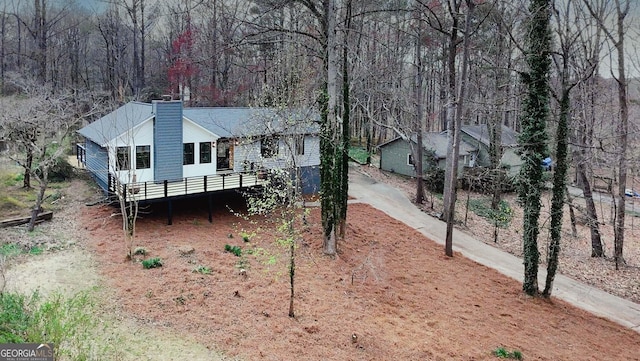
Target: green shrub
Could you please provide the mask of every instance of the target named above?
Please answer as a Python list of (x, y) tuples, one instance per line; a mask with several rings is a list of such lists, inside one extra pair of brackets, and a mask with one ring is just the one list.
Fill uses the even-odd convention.
[(199, 273), (205, 275), (210, 275), (212, 272), (211, 268), (206, 266), (200, 265), (196, 267), (195, 267), (192, 272), (195, 273)]
[(43, 248), (38, 246), (35, 246), (31, 248), (28, 253), (31, 255), (39, 255), (43, 253), (44, 252)]
[(152, 258), (148, 259), (142, 261), (142, 265), (144, 269), (148, 269), (162, 267), (163, 265), (161, 258), (157, 257)]
[(366, 164), (367, 160), (369, 156), (368, 152), (362, 147), (360, 147), (350, 146), (348, 152), (349, 157), (355, 161), (360, 164)]
[(511, 352), (506, 349), (506, 348), (502, 347), (498, 347), (492, 352), (494, 356), (498, 357), (499, 358), (511, 359), (522, 360), (522, 353), (519, 351), (515, 350)]
[(74, 174), (74, 168), (66, 160), (62, 158), (58, 158), (55, 164), (49, 171), (49, 177), (50, 181), (55, 182), (61, 182), (72, 178)]
[(491, 207), (491, 201), (488, 199), (473, 199), (469, 201), (469, 208), (477, 215), (485, 218), (496, 224), (499, 227), (504, 228), (508, 227), (513, 217), (513, 211), (507, 202), (503, 200), (500, 201), (498, 209), (494, 211)]
[(444, 192), (445, 172), (444, 170), (436, 167), (432, 167), (425, 173), (424, 177), (424, 181), (426, 186), (428, 190), (432, 192), (441, 194)]
[(241, 232), (241, 236), (243, 241), (246, 243), (250, 242), (251, 240), (256, 234), (255, 232), (251, 233)]
[(24, 178), (24, 174), (22, 173), (5, 173), (3, 172), (2, 176), (1, 174), (2, 183), (4, 186), (11, 187), (16, 186), (23, 183)]
[(68, 299), (57, 293), (43, 299), (35, 292), (29, 297), (13, 293), (0, 293), (0, 343), (39, 343), (44, 341), (54, 343), (55, 347), (55, 359), (63, 359), (84, 360), (89, 359), (91, 353), (90, 333), (96, 324), (92, 316), (94, 307), (93, 300), (85, 291)]
[(232, 246), (228, 244), (225, 244), (225, 248), (224, 246), (225, 251), (233, 254), (238, 257), (239, 257), (242, 255), (242, 251), (241, 247), (237, 246)]
[(17, 244), (11, 243), (6, 243), (0, 246), (0, 255), (2, 255), (6, 257), (11, 257), (19, 255), (24, 252), (23, 251)]
[(27, 299), (25, 296), (12, 293), (2, 293), (0, 296), (0, 326), (0, 343), (22, 343), (26, 342), (26, 330), (33, 321), (33, 317), (29, 311), (37, 297), (35, 292), (31, 299)]

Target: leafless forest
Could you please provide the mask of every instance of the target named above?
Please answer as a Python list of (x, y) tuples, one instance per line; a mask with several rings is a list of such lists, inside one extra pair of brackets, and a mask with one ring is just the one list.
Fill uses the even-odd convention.
[[(88, 122), (130, 100), (150, 101), (168, 93), (192, 106), (281, 106), (314, 107), (327, 112), (329, 130), (323, 133), (334, 145), (346, 140), (373, 152), (376, 145), (398, 136), (407, 138), (429, 131), (444, 131), (456, 124), (488, 124), (492, 134), (492, 167), (500, 168), (500, 123), (520, 132), (525, 88), (522, 77), (527, 77), (527, 22), (536, 10), (531, 8), (529, 1), (481, 0), (385, 1), (337, 0), (275, 0), (253, 1), (227, 0), (108, 0), (91, 2), (67, 0), (5, 0), (0, 3), (0, 91), (3, 103), (2, 136), (21, 147), (25, 166), (40, 154), (44, 165), (48, 152), (37, 144), (53, 139), (35, 139), (28, 130), (44, 126), (48, 115), (58, 114), (55, 129), (66, 129), (53, 140), (62, 142), (81, 122)], [(624, 189), (632, 188), (639, 169), (637, 148), (639, 83), (633, 78), (640, 70), (636, 62), (637, 4), (631, 0), (552, 0), (550, 14), (552, 46), (550, 118), (547, 127), (551, 157), (554, 153), (556, 125), (561, 113), (560, 101), (566, 93), (569, 100), (569, 180), (582, 187), (588, 200), (593, 190), (607, 191), (618, 202), (618, 219), (624, 219)], [(34, 105), (29, 114), (36, 114), (28, 129), (23, 126), (28, 115), (14, 116), (26, 106), (20, 94), (32, 99), (65, 101), (54, 110)], [(585, 209), (577, 209), (592, 227), (593, 254), (598, 257), (598, 216), (587, 201)], [(340, 166), (336, 156), (328, 158), (336, 168)]]

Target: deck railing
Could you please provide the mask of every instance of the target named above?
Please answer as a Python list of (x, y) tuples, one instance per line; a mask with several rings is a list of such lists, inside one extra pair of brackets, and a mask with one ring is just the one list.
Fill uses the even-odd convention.
[(81, 166), (86, 166), (86, 151), (85, 146), (79, 143), (77, 144), (76, 145), (76, 157), (79, 168)]
[(109, 174), (108, 188), (110, 192), (125, 196), (127, 201), (142, 201), (159, 200), (177, 197), (208, 193), (218, 191), (259, 186), (264, 185), (268, 180), (254, 172), (243, 172), (241, 173), (229, 173), (196, 177), (190, 177), (175, 181), (147, 182), (121, 183), (111, 174)]

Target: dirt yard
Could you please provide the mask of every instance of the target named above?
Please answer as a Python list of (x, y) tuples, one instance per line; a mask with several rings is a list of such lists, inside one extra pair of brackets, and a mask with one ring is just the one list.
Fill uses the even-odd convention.
[[(625, 264), (616, 272), (613, 257), (614, 233), (611, 221), (611, 204), (606, 202), (595, 202), (600, 223), (599, 227), (605, 254), (605, 258), (591, 258), (590, 231), (583, 221), (585, 217), (579, 210), (585, 208), (584, 198), (573, 196), (572, 201), (576, 205), (575, 212), (578, 222), (575, 237), (572, 231), (570, 222), (569, 207), (565, 206), (562, 238), (558, 272), (634, 302), (640, 303), (640, 221), (638, 217), (640, 210), (640, 198), (627, 198), (627, 216), (625, 220), (626, 227), (624, 249)], [(489, 196), (470, 193), (460, 189), (456, 209), (457, 228), (486, 243), (522, 258), (522, 209), (518, 207), (515, 194), (506, 194), (502, 197), (507, 201), (513, 210), (513, 219), (507, 227), (498, 229), (498, 240), (494, 243), (494, 226), (490, 221), (467, 210), (467, 196), (471, 199), (489, 199)], [(362, 171), (378, 181), (390, 184), (403, 191), (409, 199), (415, 199), (415, 180), (383, 172), (374, 167), (360, 167)], [(551, 194), (545, 191), (542, 198), (542, 207), (540, 221), (539, 249), (541, 257), (541, 267), (546, 267), (547, 246), (550, 240), (549, 233)], [(433, 213), (442, 210), (442, 200), (427, 193), (427, 201), (420, 206), (426, 213)]]
[[(150, 252), (144, 258), (161, 257), (162, 268), (144, 270), (139, 261), (126, 261), (120, 221), (112, 206), (84, 206), (94, 196), (80, 191), (87, 184), (75, 180), (68, 192), (87, 195), (85, 200), (65, 203), (69, 210), (54, 219), (64, 227), (40, 226), (36, 239), (67, 238), (66, 247), (53, 247), (41, 257), (51, 257), (78, 249), (85, 249), (94, 266), (80, 269), (78, 273), (96, 272), (101, 284), (108, 290), (105, 309), (113, 311), (127, 328), (142, 328), (160, 341), (148, 341), (154, 349), (168, 343), (167, 354), (157, 350), (154, 358), (181, 360), (180, 351), (200, 350), (199, 354), (188, 359), (207, 359), (206, 350), (217, 350), (236, 360), (498, 360), (491, 352), (499, 347), (522, 352), (523, 360), (640, 360), (640, 334), (556, 300), (549, 302), (522, 296), (520, 284), (490, 269), (458, 256), (450, 259), (443, 256), (441, 247), (405, 225), (366, 205), (350, 204), (346, 241), (339, 243), (339, 256), (332, 260), (322, 255), (319, 210), (312, 208), (308, 227), (301, 226), (303, 237), (297, 250), (295, 318), (288, 318), (289, 281), (286, 266), (287, 250), (274, 243), (274, 223), (269, 219), (243, 220), (232, 213), (245, 209), (242, 199), (233, 193), (217, 198), (213, 223), (207, 223), (206, 203), (186, 202), (175, 206), (173, 225), (167, 226), (165, 209), (154, 207), (137, 222), (137, 244)], [(225, 245), (243, 247), (241, 258), (225, 251)], [(243, 235), (249, 235), (250, 242), (243, 241)], [(65, 272), (56, 272), (65, 279)]]

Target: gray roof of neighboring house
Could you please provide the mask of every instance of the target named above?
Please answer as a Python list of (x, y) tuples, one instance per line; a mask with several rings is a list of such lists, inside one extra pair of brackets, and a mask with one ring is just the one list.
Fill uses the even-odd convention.
[[(314, 111), (294, 110), (296, 109), (283, 110), (267, 108), (228, 108), (224, 107), (204, 108), (183, 108), (183, 117), (190, 120), (211, 132), (221, 137), (248, 137), (269, 134), (317, 134), (319, 129), (319, 116)], [(147, 103), (130, 102), (79, 130), (80, 134), (98, 144), (103, 145), (134, 127), (153, 117), (152, 105)]]
[[(445, 159), (447, 155), (448, 141), (448, 137), (446, 134), (437, 132), (429, 132), (423, 134), (423, 148), (433, 150), (437, 159)], [(468, 155), (476, 151), (477, 149), (471, 145), (463, 141), (460, 141), (459, 156), (463, 156)], [(412, 139), (415, 141), (415, 137)]]
[[(445, 133), (435, 132), (423, 133), (423, 148), (427, 150), (433, 150), (437, 159), (446, 159), (448, 143), (448, 138)], [(461, 140), (459, 155), (462, 156), (469, 155), (477, 150), (475, 147)], [(388, 144), (403, 139), (402, 137), (397, 137), (378, 146), (383, 147)], [(411, 140), (415, 143), (418, 137), (414, 135)]]
[[(465, 125), (461, 127), (461, 131), (467, 134), (471, 137), (479, 141), (488, 147), (490, 143), (489, 138), (489, 132), (487, 124), (483, 124), (481, 125)], [(518, 144), (518, 133), (511, 129), (503, 125), (502, 126), (502, 138), (501, 138), (503, 146), (514, 146)]]

